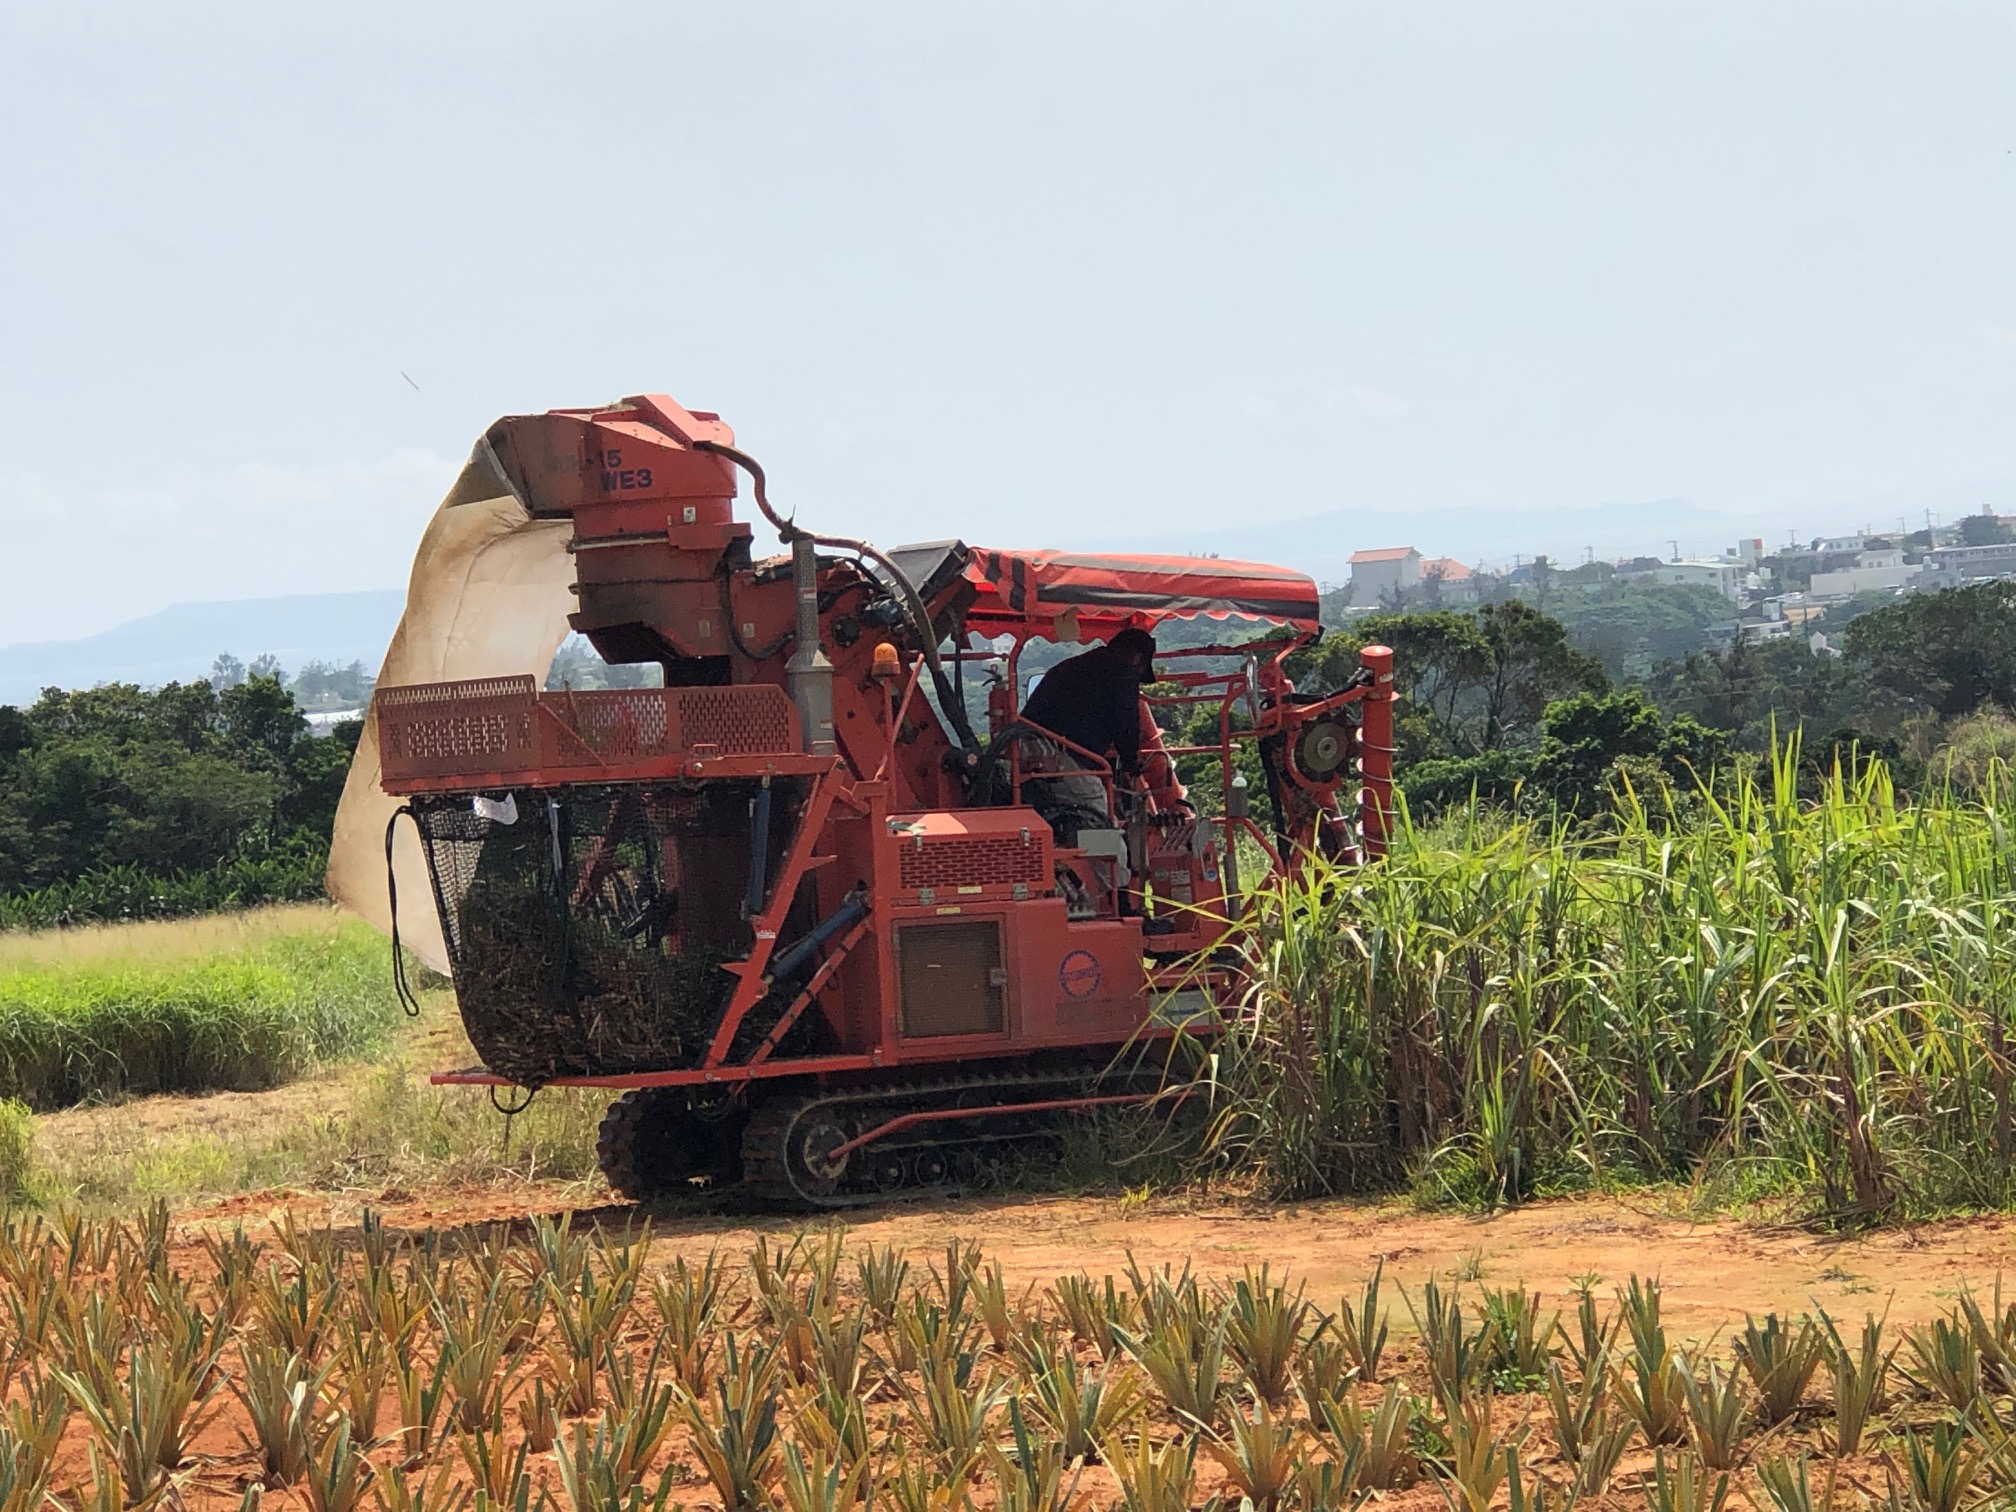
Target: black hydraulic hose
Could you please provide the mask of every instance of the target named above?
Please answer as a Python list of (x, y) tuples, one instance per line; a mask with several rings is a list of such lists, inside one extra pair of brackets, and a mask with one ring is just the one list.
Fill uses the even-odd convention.
[(732, 446), (704, 440), (692, 442), (694, 449), (719, 454), (749, 473), (758, 508), (786, 545), (805, 538), (815, 545), (853, 553), (879, 566), (895, 587), (932, 677), (941, 705), (968, 755), (977, 754), (978, 744), (962, 703), (955, 702), (951, 684), (945, 673), (929, 611), (914, 583), (890, 557), (866, 541), (813, 533), (778, 515), (768, 500), (765, 472), (753, 457)]
[(706, 440), (692, 442), (694, 449), (710, 452), (724, 457), (750, 474), (755, 497), (759, 510), (787, 545), (804, 532), (791, 521), (779, 516), (767, 500), (767, 481), (764, 469), (752, 456), (730, 445)]
[(743, 639), (733, 599), (732, 570), (725, 562), (718, 576), (721, 608), (731, 643), (739, 653), (756, 662), (767, 661), (779, 653), (790, 641), (794, 633), (793, 627), (787, 627), (766, 647), (750, 647)]
[(954, 638), (955, 654), (953, 669), (954, 689), (958, 706), (963, 713), (966, 706), (966, 695), (964, 674), (966, 639), (963, 620), (955, 628)]
[(418, 821), (410, 805), (402, 805), (389, 816), (385, 832), (386, 874), (388, 893), (393, 982), (397, 998), (408, 1017), (419, 1018), (421, 1007), (409, 983), (400, 940), (398, 909), (394, 863), (394, 834), (399, 819), (403, 816), (413, 820), (417, 831)]

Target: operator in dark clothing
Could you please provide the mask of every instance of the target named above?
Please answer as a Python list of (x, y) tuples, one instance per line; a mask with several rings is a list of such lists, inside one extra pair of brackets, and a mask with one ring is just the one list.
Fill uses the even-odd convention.
[(1118, 771), (1131, 773), (1139, 762), (1139, 706), (1141, 685), (1153, 680), (1152, 664), (1157, 648), (1154, 638), (1138, 628), (1121, 630), (1106, 644), (1059, 663), (1042, 675), (1021, 714), (1024, 719), (1098, 756), (1114, 758)]
[[(1043, 673), (1022, 712), (1024, 721), (1112, 763), (1115, 776), (1123, 781), (1134, 774), (1141, 758), (1141, 685), (1152, 681), (1156, 640), (1143, 630), (1129, 628), (1116, 633), (1108, 643), (1062, 662)], [(1027, 797), (1068, 845), (1078, 829), (1110, 827), (1103, 784), (1077, 753), (1032, 731), (1025, 745), (1029, 772), (1055, 774), (1026, 783)]]

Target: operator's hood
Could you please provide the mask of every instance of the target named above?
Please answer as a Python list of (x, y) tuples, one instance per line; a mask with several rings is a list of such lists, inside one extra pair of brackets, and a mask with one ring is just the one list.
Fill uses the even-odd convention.
[[(567, 629), (573, 566), (564, 546), (573, 527), (569, 519), (534, 519), (513, 494), (486, 440), (482, 441), (436, 511), (421, 538), (411, 571), (406, 607), (379, 673), (380, 687), (525, 673), (543, 681)], [(402, 800), (382, 792), (376, 730), (368, 718), (345, 785), (333, 832), (325, 885), (332, 898), (387, 932), (393, 919), (386, 859), (386, 827)], [(449, 966), (425, 860), (412, 827), (402, 822), (393, 833), (393, 862), (400, 938), (430, 968), (445, 973)]]

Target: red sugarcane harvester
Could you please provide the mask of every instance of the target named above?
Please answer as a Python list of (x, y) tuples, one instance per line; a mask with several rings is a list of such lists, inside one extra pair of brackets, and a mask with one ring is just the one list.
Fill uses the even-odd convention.
[[(1168, 1097), (1156, 1051), (1179, 1035), (1209, 1036), (1237, 988), (1237, 953), (1224, 947), (1242, 907), (1238, 844), (1277, 871), (1312, 855), (1351, 861), (1382, 853), (1391, 794), (1391, 653), (1370, 647), (1349, 687), (1325, 697), (1297, 694), (1283, 660), (1319, 633), (1317, 586), (1304, 574), (1219, 559), (980, 549), (949, 540), (892, 551), (808, 532), (770, 508), (763, 473), (717, 416), (644, 395), (608, 407), (505, 418), (488, 430), (477, 457), (535, 518), (571, 520), (578, 630), (609, 663), (656, 664), (663, 687), (543, 692), (530, 676), (379, 688), (373, 698), (384, 783), (423, 840), (459, 1004), (483, 1067), (437, 1074), (437, 1083), (622, 1088), (602, 1124), (599, 1160), (618, 1193), (644, 1199), (700, 1179), (741, 1180), (763, 1198), (816, 1208), (954, 1180), (992, 1148), (1035, 1139), (1070, 1112)], [(1202, 819), (1157, 801), (1112, 763), (1020, 718), (1023, 651), (1033, 641), (1086, 642), (1195, 618), (1262, 622), (1279, 633), (1163, 650), (1148, 699), (1187, 710), (1210, 736), (1168, 754), (1212, 759), (1225, 811)], [(1043, 817), (1042, 783), (1094, 777), (1104, 816), (1059, 832)], [(760, 561), (732, 505), (743, 476), (789, 555)], [(1272, 824), (1249, 818), (1236, 752), (1257, 745)]]

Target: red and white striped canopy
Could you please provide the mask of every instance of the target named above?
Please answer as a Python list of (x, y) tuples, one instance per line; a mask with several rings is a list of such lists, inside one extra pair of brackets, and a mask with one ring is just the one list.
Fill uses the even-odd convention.
[(1308, 575), (1280, 567), (1214, 558), (1093, 554), (1059, 551), (1010, 551), (973, 547), (965, 575), (979, 593), (966, 618), (971, 630), (1005, 633), (1075, 611), (1080, 626), (1098, 632), (1134, 625), (1146, 628), (1164, 619), (1245, 617), (1315, 629), (1318, 623), (1318, 588)]

